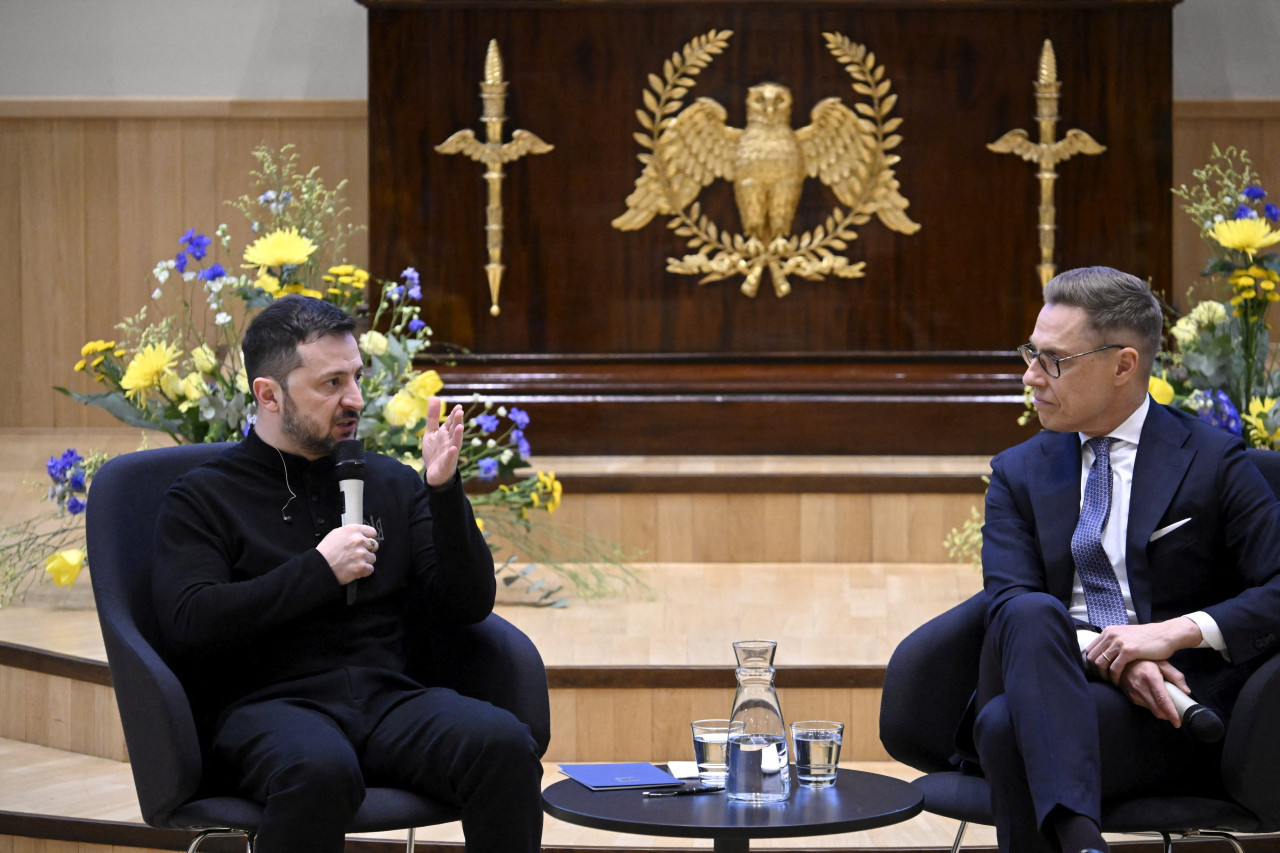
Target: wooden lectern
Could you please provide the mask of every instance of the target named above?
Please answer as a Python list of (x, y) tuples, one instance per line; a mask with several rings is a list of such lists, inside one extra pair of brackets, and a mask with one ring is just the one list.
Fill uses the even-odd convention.
[[(1104, 154), (1061, 162), (1055, 191), (1057, 269), (1099, 264), (1118, 267), (1168, 290), (1171, 259), (1171, 0), (736, 0), (361, 0), (369, 16), (370, 269), (387, 278), (412, 265), (422, 273), (425, 312), (438, 340), (460, 348), (442, 374), (454, 398), (477, 392), (529, 409), (538, 452), (551, 454), (726, 453), (993, 453), (1031, 434), (1015, 422), (1022, 408), (1021, 363), (1013, 350), (1027, 339), (1040, 306), (1036, 166), (985, 147), (1010, 129), (1025, 128), (1036, 139), (1034, 82), (1044, 40), (1052, 40), (1061, 80), (1059, 134), (1080, 127), (1108, 148)], [(739, 278), (709, 283), (667, 271), (667, 260), (691, 252), (661, 214), (634, 232), (613, 228), (640, 173), (637, 111), (662, 63), (697, 36), (731, 29), (728, 47), (698, 75), (684, 102), (707, 96), (724, 107), (730, 127), (744, 127), (748, 88), (767, 81), (783, 83), (794, 95), (793, 128), (808, 124), (811, 109), (826, 97), (856, 102), (848, 72), (828, 51), (822, 34), (837, 32), (872, 51), (897, 97), (897, 179), (919, 232), (898, 234), (871, 218), (845, 250), (850, 261), (866, 263), (864, 278), (792, 279), (793, 291), (780, 299), (766, 282), (753, 299), (742, 295)], [(555, 149), (505, 165), (501, 313), (492, 317), (486, 277), (486, 188), (483, 165), (434, 148), (463, 127), (483, 138), (479, 87), (491, 39), (500, 48), (506, 82), (505, 133), (526, 128)], [(828, 186), (807, 180), (794, 219), (793, 233), (816, 229), (839, 203)], [(704, 211), (724, 228), (740, 229), (731, 185), (715, 180), (699, 196)]]

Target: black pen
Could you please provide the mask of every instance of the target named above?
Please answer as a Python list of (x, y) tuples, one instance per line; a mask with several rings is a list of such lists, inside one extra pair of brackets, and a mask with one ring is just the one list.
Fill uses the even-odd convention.
[(672, 790), (664, 790), (644, 791), (643, 796), (652, 798), (715, 793), (723, 791), (723, 787), (705, 787), (683, 788)]

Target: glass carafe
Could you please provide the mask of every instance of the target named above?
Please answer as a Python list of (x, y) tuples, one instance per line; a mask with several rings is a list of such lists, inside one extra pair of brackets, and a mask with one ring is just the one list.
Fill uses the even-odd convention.
[(730, 733), (728, 744), (726, 794), (732, 800), (756, 803), (787, 801), (790, 790), (790, 774), (786, 730), (774, 684), (775, 670), (772, 663), (777, 644), (773, 640), (736, 641), (733, 645), (737, 661), (736, 677), (738, 683), (731, 714), (731, 725), (742, 723), (742, 731)]

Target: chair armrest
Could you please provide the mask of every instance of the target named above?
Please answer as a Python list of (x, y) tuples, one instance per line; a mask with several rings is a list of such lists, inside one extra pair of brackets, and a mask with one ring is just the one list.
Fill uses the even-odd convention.
[(894, 651), (886, 668), (880, 711), (880, 739), (888, 753), (896, 760), (924, 772), (935, 772), (954, 769), (950, 761), (956, 752), (955, 734), (976, 686), (986, 607), (985, 595), (980, 593), (922, 625), (906, 637)]
[(1270, 832), (1280, 828), (1280, 655), (1274, 655), (1251, 676), (1240, 693), (1229, 722), (1223, 746), (1222, 769), (1224, 782), (1231, 797), (1259, 817), (1264, 825), (1258, 831)]
[(541, 753), (545, 753), (550, 739), (550, 717), (548, 688), (544, 663), (532, 641), (510, 622), (494, 613), (478, 623), (463, 626), (434, 619), (430, 627), (413, 631), (409, 641), (410, 675), (423, 684), (451, 687), (464, 695), (484, 700), (508, 711), (528, 725)]

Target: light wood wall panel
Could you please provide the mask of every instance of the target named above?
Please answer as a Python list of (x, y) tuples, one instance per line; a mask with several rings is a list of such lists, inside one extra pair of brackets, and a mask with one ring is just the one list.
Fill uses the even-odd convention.
[(971, 508), (982, 508), (982, 494), (734, 494), (570, 494), (545, 526), (540, 523), (534, 535), (549, 536), (546, 527), (570, 542), (581, 542), (585, 531), (619, 545), (633, 559), (663, 563), (718, 563), (883, 562), (943, 563), (951, 561), (942, 543), (948, 532), (969, 518)]
[[(201, 99), (168, 101), (104, 100), (83, 101), (0, 99), (0, 254), (8, 263), (0, 321), (0, 353), (11, 367), (0, 381), (6, 397), (13, 402), (0, 417), (0, 426), (35, 427), (109, 426), (116, 422), (51, 390), (56, 384), (90, 392), (89, 382), (71, 371), (85, 340), (115, 337), (114, 324), (149, 303), (156, 282), (148, 275), (157, 261), (175, 255), (180, 235), (189, 227), (210, 235), (221, 222), (232, 227), (233, 247), (243, 247), (250, 235), (246, 219), (224, 203), (249, 191), (254, 146), (296, 144), (303, 169), (317, 166), (328, 186), (347, 178), (351, 221), (364, 225), (368, 207), (366, 107), (363, 101), (245, 102)], [(362, 231), (346, 252), (354, 262), (366, 263), (368, 240)], [(176, 305), (172, 291), (163, 304), (171, 311)], [(218, 259), (231, 269), (240, 259)], [(373, 271), (393, 277), (398, 271)]]
[[(1192, 172), (1208, 163), (1215, 142), (1221, 149), (1231, 146), (1246, 150), (1273, 202), (1280, 196), (1280, 101), (1175, 101), (1173, 116), (1173, 165), (1174, 185), (1195, 184)], [(1182, 310), (1188, 306), (1187, 293), (1193, 286), (1195, 299), (1221, 296), (1199, 276), (1208, 258), (1208, 248), (1199, 235), (1198, 228), (1181, 209), (1182, 201), (1171, 196), (1170, 202), (1173, 206), (1173, 281), (1169, 283), (1167, 292), (1172, 293)]]
[(82, 754), (121, 761), (128, 760), (114, 691), (109, 687), (7, 666), (0, 666), (0, 736)]
[[(232, 225), (239, 246), (248, 232), (241, 216), (223, 203), (247, 191), (254, 145), (296, 143), (304, 164), (317, 165), (330, 185), (346, 177), (353, 221), (366, 222), (368, 206), (367, 108), (364, 101), (233, 101), (218, 99), (134, 100), (0, 99), (0, 256), (6, 259), (0, 314), (0, 353), (8, 366), (0, 385), (10, 403), (0, 415), (0, 427), (75, 427), (112, 425), (111, 419), (52, 392), (54, 384), (90, 390), (71, 370), (84, 340), (112, 335), (114, 323), (145, 305), (154, 286), (148, 275), (155, 262), (176, 252), (178, 237), (190, 226), (210, 233), (221, 221)], [(1280, 192), (1280, 100), (1270, 101), (1186, 101), (1173, 104), (1173, 182), (1191, 182), (1191, 170), (1206, 162), (1212, 142), (1246, 148), (1274, 194)], [(1207, 255), (1194, 227), (1174, 206), (1173, 282), (1159, 283), (1180, 300), (1195, 281)], [(359, 263), (367, 259), (367, 236), (360, 234), (347, 254)], [(399, 270), (374, 270), (375, 275), (394, 276)]]
[[(691, 720), (726, 717), (730, 712), (734, 693), (733, 689), (633, 689), (555, 689), (551, 690), (552, 736), (545, 760), (559, 762), (625, 761), (646, 760), (656, 762), (692, 759)], [(786, 722), (828, 718), (846, 723), (841, 761), (881, 761), (890, 760), (879, 740), (878, 718), (881, 692), (880, 688), (782, 688), (777, 693)]]

